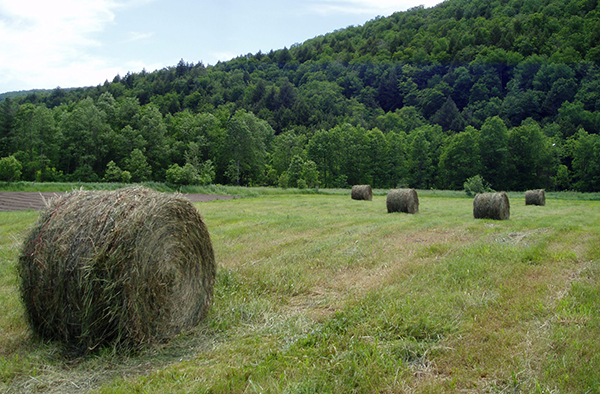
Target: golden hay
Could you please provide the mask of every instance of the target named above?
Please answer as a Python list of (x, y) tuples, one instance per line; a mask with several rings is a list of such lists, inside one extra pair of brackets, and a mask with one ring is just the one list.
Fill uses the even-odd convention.
[(387, 209), (388, 213), (397, 212), (402, 212), (412, 214), (418, 213), (419, 207), (419, 202), (418, 195), (415, 189), (394, 189), (389, 191), (387, 197), (386, 201)]
[(122, 348), (134, 348), (144, 344), (167, 340), (184, 330), (195, 326), (205, 314), (211, 302), (216, 271), (214, 254), (208, 230), (194, 206), (182, 196), (165, 194), (141, 187), (133, 187), (114, 191), (76, 191), (50, 202), (25, 240), (19, 260), (19, 272), (21, 279), (21, 293), (30, 325), (35, 333), (46, 339), (60, 340), (78, 352), (85, 353), (106, 345)]
[(526, 191), (525, 196), (525, 204), (528, 205), (532, 205), (545, 206), (545, 190), (543, 189), (539, 189), (535, 190), (532, 190)]
[(351, 198), (355, 200), (365, 200), (372, 201), (372, 198), (373, 194), (372, 189), (370, 185), (356, 185), (352, 187), (351, 196)]
[(481, 193), (476, 195), (473, 201), (473, 214), (475, 219), (485, 219), (504, 220), (508, 220), (510, 216), (510, 205), (508, 197), (504, 191), (499, 193)]

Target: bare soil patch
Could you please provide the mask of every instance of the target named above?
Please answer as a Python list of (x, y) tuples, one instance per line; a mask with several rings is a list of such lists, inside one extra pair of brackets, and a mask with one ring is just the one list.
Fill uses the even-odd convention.
[[(45, 207), (45, 202), (53, 198), (60, 196), (65, 193), (57, 192), (12, 192), (0, 191), (0, 211), (40, 210)], [(207, 202), (217, 200), (227, 200), (237, 198), (233, 196), (223, 195), (195, 194), (184, 194), (184, 196), (194, 203), (197, 202)]]

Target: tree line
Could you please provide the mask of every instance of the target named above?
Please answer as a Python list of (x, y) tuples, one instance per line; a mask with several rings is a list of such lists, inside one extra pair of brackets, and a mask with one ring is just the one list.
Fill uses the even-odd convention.
[(461, 188), (466, 178), (479, 174), (496, 189), (520, 190), (537, 187), (598, 191), (600, 144), (600, 11), (597, 0), (451, 0), (429, 9), (420, 7), (327, 34), (281, 50), (246, 55), (212, 66), (181, 61), (175, 66), (152, 72), (129, 73), (94, 87), (37, 93), (0, 102), (0, 158), (12, 156), (21, 166), (23, 180), (153, 180), (177, 183), (219, 183), (306, 186), (342, 187), (364, 182), (379, 187)]
[(95, 100), (87, 98), (71, 106), (60, 106), (53, 109), (27, 104), (17, 107), (8, 100), (0, 104), (3, 114), (11, 108), (15, 111), (10, 134), (2, 140), (5, 164), (18, 162), (22, 179), (33, 181), (95, 181), (122, 182), (165, 181), (175, 184), (205, 184), (215, 182), (227, 184), (293, 187), (346, 187), (356, 184), (370, 184), (377, 188), (401, 187), (461, 189), (465, 180), (479, 174), (495, 189), (522, 190), (530, 188), (599, 190), (600, 136), (581, 129), (567, 140), (562, 139), (557, 124), (545, 128), (529, 117), (518, 126), (509, 128), (500, 116), (488, 117), (480, 128), (468, 126), (460, 133), (445, 132), (442, 126), (428, 123), (415, 107), (407, 106), (379, 118), (380, 127), (369, 129), (347, 123), (309, 133), (299, 133), (289, 130), (277, 134), (268, 122), (245, 110), (223, 105), (216, 113), (197, 113), (187, 110), (163, 116), (154, 104), (140, 105), (136, 98), (125, 98), (118, 101), (108, 91)]

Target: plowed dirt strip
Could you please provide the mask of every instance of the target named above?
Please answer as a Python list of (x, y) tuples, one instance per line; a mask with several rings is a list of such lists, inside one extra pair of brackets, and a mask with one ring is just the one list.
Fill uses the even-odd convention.
[[(65, 193), (58, 192), (4, 192), (0, 191), (0, 211), (40, 210), (45, 207), (44, 199), (46, 202)], [(236, 198), (232, 196), (199, 194), (184, 194), (184, 196), (192, 202), (205, 202), (217, 200), (226, 200)]]
[(65, 193), (53, 192), (0, 192), (0, 211), (38, 210), (42, 209), (45, 205), (44, 200), (48, 201)]

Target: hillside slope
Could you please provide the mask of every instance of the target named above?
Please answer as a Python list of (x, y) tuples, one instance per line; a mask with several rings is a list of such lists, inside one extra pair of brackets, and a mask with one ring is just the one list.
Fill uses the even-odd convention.
[[(130, 144), (124, 152), (103, 144), (103, 149), (81, 152), (54, 167), (66, 178), (103, 177), (110, 160), (120, 168), (130, 167), (131, 154), (137, 147), (150, 163), (152, 179), (163, 180), (170, 165), (185, 166), (184, 153), (195, 154), (197, 171), (202, 172), (198, 162), (212, 161), (215, 180), (222, 183), (275, 184), (288, 171), (295, 154), (303, 164), (310, 160), (317, 166), (318, 180), (323, 186), (345, 186), (366, 181), (380, 187), (397, 186), (461, 188), (466, 178), (480, 173), (495, 189), (566, 188), (595, 191), (600, 187), (600, 171), (586, 165), (600, 157), (600, 9), (596, 0), (489, 1), (450, 0), (430, 9), (416, 8), (311, 39), (303, 43), (275, 51), (245, 55), (211, 67), (180, 61), (178, 65), (153, 72), (128, 73), (96, 87), (37, 94), (16, 101), (22, 106), (28, 103), (49, 108), (63, 136), (69, 135), (61, 113), (74, 114), (77, 106), (92, 106), (103, 115), (99, 120), (119, 138), (129, 139), (140, 130), (143, 143)], [(230, 121), (238, 110), (267, 123), (252, 138), (255, 153), (234, 152), (224, 142), (233, 131)], [(3, 121), (0, 126), (0, 156), (27, 151), (15, 141), (12, 118), (18, 117), (15, 101), (2, 104)], [(164, 126), (158, 133), (165, 136), (164, 157), (154, 157), (139, 121), (143, 113), (159, 110), (151, 116)], [(353, 159), (332, 163), (324, 159), (322, 138), (333, 138)], [(31, 162), (40, 152), (20, 156)], [(196, 124), (191, 135), (182, 124)], [(291, 174), (291, 185), (296, 186), (298, 176)], [(491, 158), (486, 149), (500, 153)], [(119, 110), (129, 114), (118, 120)]]

